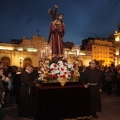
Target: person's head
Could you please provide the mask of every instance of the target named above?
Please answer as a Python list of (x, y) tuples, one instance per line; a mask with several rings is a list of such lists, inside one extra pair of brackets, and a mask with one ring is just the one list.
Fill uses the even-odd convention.
[(96, 62), (93, 60), (92, 59), (89, 63), (90, 68), (95, 68), (96, 66)]
[(3, 64), (4, 63), (0, 62), (0, 68), (3, 68)]
[(26, 65), (26, 69), (30, 74), (33, 70), (32, 66), (28, 65), (27, 67)]
[(3, 68), (0, 68), (0, 75), (3, 75)]
[(100, 67), (100, 69), (101, 71), (105, 71), (105, 68), (104, 67)]
[(8, 70), (8, 66), (4, 66), (3, 68), (5, 72), (6, 71)]
[(105, 71), (106, 72), (110, 72), (111, 71), (110, 67), (107, 67)]
[(120, 74), (120, 67), (118, 70), (118, 74)]
[(8, 75), (7, 75), (10, 79), (12, 76), (12, 72), (8, 72)]

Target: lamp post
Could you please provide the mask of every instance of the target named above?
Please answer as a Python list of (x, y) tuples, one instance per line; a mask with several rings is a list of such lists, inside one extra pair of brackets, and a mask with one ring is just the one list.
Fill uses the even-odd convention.
[(45, 51), (43, 47), (41, 48), (40, 48), (38, 52), (39, 56), (39, 60), (38, 63), (39, 69), (43, 64), (43, 63), (45, 55)]
[(74, 61), (75, 67), (75, 72), (74, 73), (75, 81), (78, 81), (79, 79), (80, 73), (78, 71), (78, 65), (79, 63), (78, 58), (80, 54), (80, 46), (74, 46), (73, 48), (75, 59), (75, 63)]
[(48, 43), (46, 43), (45, 46), (44, 50), (45, 48), (45, 56), (47, 59), (50, 53), (50, 47)]
[(18, 60), (20, 64), (20, 69), (21, 67), (21, 65), (24, 59), (24, 57), (20, 56), (19, 55)]

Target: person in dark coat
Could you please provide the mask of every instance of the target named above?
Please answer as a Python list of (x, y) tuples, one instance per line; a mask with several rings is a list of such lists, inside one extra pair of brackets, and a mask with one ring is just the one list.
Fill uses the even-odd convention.
[(35, 84), (32, 80), (31, 82), (31, 74), (32, 70), (33, 70), (31, 66), (27, 66), (25, 70), (25, 71), (22, 72), (21, 76), (21, 80), (20, 95), (20, 99), (19, 103), (20, 101), (19, 106), (19, 115), (24, 118), (27, 118), (31, 117), (31, 113), (30, 115), (31, 111), (30, 107), (31, 105), (30, 106), (31, 100), (31, 95), (30, 91), (32, 90), (30, 90), (32, 86), (35, 86)]
[(21, 75), (22, 71), (16, 67), (14, 70), (13, 75), (13, 82), (12, 80), (13, 86), (13, 92), (15, 96), (17, 106), (18, 104), (19, 106), (19, 101), (20, 91), (21, 81), (20, 83)]
[(96, 113), (96, 112), (100, 112), (102, 111), (101, 102), (100, 94), (102, 91), (102, 79), (100, 69), (99, 71), (96, 67), (96, 64), (94, 60), (91, 60), (89, 63), (89, 67), (87, 67), (85, 71), (83, 73), (81, 79), (81, 81), (85, 88), (90, 90), (90, 95), (91, 111), (91, 115), (96, 118), (98, 118), (97, 114)]
[(118, 72), (116, 76), (116, 91), (117, 95), (119, 95), (120, 97), (120, 69), (119, 67)]
[(4, 99), (5, 89), (2, 83), (2, 82), (5, 78), (5, 76), (3, 74), (3, 70), (4, 69), (0, 68), (0, 120), (4, 120), (5, 116), (5, 112), (3, 107), (4, 105)]
[[(35, 94), (36, 90), (35, 86), (31, 86), (30, 89), (30, 107), (29, 105), (30, 109), (30, 113), (33, 118), (34, 115), (34, 108), (35, 98)], [(38, 70), (33, 67), (32, 66), (32, 71), (30, 75), (31, 77), (30, 76), (30, 81), (34, 83), (34, 85), (39, 76)]]
[(113, 80), (114, 76), (113, 78), (114, 74), (111, 70), (110, 67), (107, 67), (104, 74), (105, 78), (105, 82), (106, 90), (107, 94), (112, 94), (113, 81), (114, 79)]
[(4, 107), (5, 97), (6, 88), (4, 86), (3, 82), (6, 82), (6, 78), (4, 74), (3, 73), (3, 68), (0, 68), (0, 94), (2, 94), (2, 102)]

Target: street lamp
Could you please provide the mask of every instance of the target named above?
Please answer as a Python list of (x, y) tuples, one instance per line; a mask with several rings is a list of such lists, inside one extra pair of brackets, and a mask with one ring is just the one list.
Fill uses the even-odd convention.
[(20, 69), (21, 67), (21, 65), (24, 59), (24, 57), (20, 56), (19, 55), (18, 60), (20, 64)]
[(80, 80), (79, 79), (80, 74), (78, 69), (78, 65), (79, 63), (78, 58), (80, 54), (80, 46), (76, 46), (78, 45), (75, 46), (72, 48), (74, 52), (75, 60), (74, 65), (75, 63), (75, 67), (74, 76), (76, 81)]
[(45, 46), (45, 57), (47, 58), (49, 56), (50, 52), (50, 47), (48, 43), (46, 43)]

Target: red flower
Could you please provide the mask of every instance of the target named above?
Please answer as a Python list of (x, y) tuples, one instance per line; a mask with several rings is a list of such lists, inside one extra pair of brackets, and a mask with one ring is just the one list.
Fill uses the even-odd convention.
[(54, 78), (58, 78), (56, 74), (55, 74), (51, 77)]
[(40, 72), (43, 74), (45, 73), (41, 70)]
[(64, 69), (65, 68), (61, 68), (62, 72)]
[(68, 71), (70, 71), (70, 68), (67, 68)]
[(55, 67), (58, 65), (54, 64), (54, 68)]
[(63, 78), (62, 74), (60, 77), (61, 78)]
[(65, 65), (67, 64), (63, 63), (64, 66), (67, 66)]
[(54, 69), (55, 68), (51, 68), (50, 71), (53, 71)]
[(66, 74), (66, 72), (63, 73)]
[(68, 76), (69, 77), (71, 77), (70, 73)]
[(63, 78), (65, 78), (65, 75), (63, 75)]

